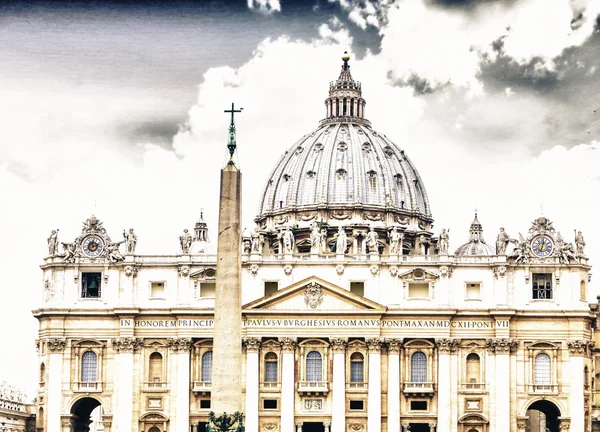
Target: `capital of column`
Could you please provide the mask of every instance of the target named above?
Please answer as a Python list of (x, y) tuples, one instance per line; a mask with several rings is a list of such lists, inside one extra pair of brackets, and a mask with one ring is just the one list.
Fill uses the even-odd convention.
[(365, 342), (370, 353), (380, 353), (382, 345), (385, 341), (384, 338), (367, 338), (366, 337)]
[(176, 352), (180, 352), (182, 353), (189, 352), (191, 347), (191, 338), (168, 338), (167, 343), (171, 351)]
[(330, 338), (330, 341), (333, 353), (344, 353), (346, 349), (348, 340), (348, 338)]
[(439, 353), (443, 353), (446, 354), (451, 352), (455, 352), (458, 347), (459, 347), (460, 343), (461, 342), (457, 339), (452, 339), (442, 338), (436, 340), (436, 345), (438, 349)]
[(58, 352), (63, 351), (66, 345), (66, 339), (64, 338), (47, 338), (45, 342), (47, 345), (50, 351), (54, 351)]
[(559, 430), (562, 431), (569, 431), (570, 429), (571, 419), (566, 417), (558, 417), (559, 422), (560, 422), (559, 426)]
[(517, 419), (517, 427), (519, 430), (519, 432), (522, 430), (526, 430), (527, 426), (527, 422), (529, 418), (528, 416), (518, 416)]
[(589, 356), (591, 355), (591, 350), (594, 348), (595, 344), (593, 341), (579, 340), (568, 341), (568, 346), (570, 355), (575, 356), (580, 356), (584, 355)]
[(121, 338), (114, 338), (112, 341), (113, 348), (118, 352), (131, 352), (135, 351), (141, 347), (143, 340), (144, 339), (132, 337), (123, 337)]
[(387, 339), (386, 341), (389, 355), (390, 354), (400, 354), (400, 351), (402, 347), (402, 340), (400, 339)]
[(490, 339), (486, 340), (486, 345), (489, 351), (496, 354), (507, 354), (515, 352), (518, 348), (519, 342), (513, 339), (501, 338), (496, 339)]
[(297, 344), (297, 338), (293, 337), (282, 337), (278, 338), (283, 352), (291, 352), (293, 353)]
[(242, 339), (243, 345), (248, 353), (258, 353), (260, 346), (261, 338), (247, 337)]

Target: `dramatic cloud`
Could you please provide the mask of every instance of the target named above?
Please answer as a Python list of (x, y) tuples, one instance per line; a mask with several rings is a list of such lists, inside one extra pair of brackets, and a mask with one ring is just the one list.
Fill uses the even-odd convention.
[(269, 14), (275, 12), (281, 12), (281, 6), (279, 0), (247, 0), (248, 4), (248, 8), (255, 10), (257, 9), (260, 12)]

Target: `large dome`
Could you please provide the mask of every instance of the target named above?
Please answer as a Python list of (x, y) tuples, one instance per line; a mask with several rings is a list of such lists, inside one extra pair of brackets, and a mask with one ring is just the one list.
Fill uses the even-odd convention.
[(364, 116), (366, 102), (362, 97), (361, 84), (352, 79), (347, 56), (343, 56), (344, 63), (338, 80), (330, 84), (329, 95), (325, 102), (326, 116), (317, 129), (303, 137), (284, 153), (270, 174), (260, 200), (258, 215), (256, 221), (262, 229), (271, 230), (278, 225), (307, 226), (315, 217), (323, 222), (335, 225), (364, 223), (381, 227), (396, 225), (411, 227), (416, 231), (429, 231), (432, 221), (430, 208), (424, 185), (416, 169), (403, 150), (384, 135), (375, 131)]

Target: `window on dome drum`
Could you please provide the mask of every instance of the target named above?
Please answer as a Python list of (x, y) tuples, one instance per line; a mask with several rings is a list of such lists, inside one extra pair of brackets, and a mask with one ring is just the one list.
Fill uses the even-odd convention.
[(553, 299), (552, 282), (552, 274), (540, 273), (534, 273), (532, 276), (532, 299)]
[(216, 283), (214, 282), (201, 282), (200, 285), (200, 297), (207, 298), (214, 298), (215, 296)]
[(409, 299), (429, 299), (429, 283), (417, 282), (410, 282), (408, 288), (408, 295)]
[(534, 375), (534, 385), (552, 385), (551, 368), (551, 359), (549, 355), (545, 353), (540, 353), (536, 355), (535, 360), (534, 366), (535, 370)]
[(208, 351), (203, 354), (201, 362), (201, 382), (212, 382), (212, 369), (213, 351)]
[(264, 382), (278, 382), (278, 359), (276, 354), (272, 352), (268, 352), (265, 357), (265, 369)]
[(150, 294), (150, 298), (153, 299), (164, 299), (165, 295), (165, 282), (163, 281), (161, 282), (151, 282)]
[(272, 294), (278, 291), (278, 281), (265, 281), (264, 284), (264, 295), (267, 296)]
[(411, 357), (411, 382), (427, 382), (427, 357), (423, 352), (417, 351)]
[(81, 275), (82, 290), (81, 297), (84, 298), (101, 298), (101, 286), (102, 276), (100, 272), (86, 272)]
[(362, 296), (364, 296), (364, 282), (362, 281), (354, 281), (350, 282), (350, 291), (355, 294)]
[(87, 351), (82, 355), (81, 362), (81, 382), (97, 382), (97, 356), (95, 352), (91, 351)]
[(162, 372), (163, 358), (161, 354), (157, 352), (155, 352), (150, 355), (149, 360), (149, 381), (153, 383), (157, 382), (161, 382)]
[(356, 352), (351, 355), (350, 360), (350, 382), (355, 383), (360, 383), (364, 382), (364, 357), (360, 352)]
[(312, 351), (307, 354), (306, 359), (306, 381), (311, 382), (322, 382), (322, 357), (320, 353), (316, 351)]
[(465, 299), (468, 300), (481, 300), (481, 283), (477, 283), (470, 282), (466, 283), (466, 292)]

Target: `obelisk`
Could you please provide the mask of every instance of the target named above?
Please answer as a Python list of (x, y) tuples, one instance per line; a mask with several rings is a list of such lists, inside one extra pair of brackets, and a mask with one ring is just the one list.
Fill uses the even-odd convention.
[(225, 411), (229, 416), (242, 409), (242, 393), (241, 389), (242, 361), (241, 315), (241, 174), (233, 160), (236, 147), (234, 115), (242, 110), (235, 110), (232, 102), (232, 108), (224, 112), (231, 112), (231, 122), (229, 128), (229, 141), (227, 146), (229, 150), (230, 158), (227, 164), (221, 171), (219, 220), (218, 233), (216, 287), (214, 317), (213, 362), (211, 400), (211, 410), (220, 415)]

